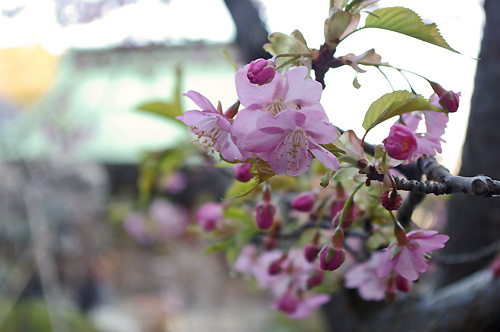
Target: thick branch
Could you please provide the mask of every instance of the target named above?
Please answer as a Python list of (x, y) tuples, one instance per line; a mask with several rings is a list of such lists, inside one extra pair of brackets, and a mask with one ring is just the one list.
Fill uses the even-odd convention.
[(333, 331), (367, 331), (374, 332), (381, 331), (388, 332), (392, 331), (419, 332), (450, 331), (498, 331), (500, 327), (500, 317), (497, 309), (500, 304), (500, 280), (493, 279), (491, 271), (483, 270), (471, 276), (439, 290), (431, 295), (412, 298), (413, 289), (410, 294), (399, 299), (394, 304), (390, 305), (384, 303), (360, 302), (355, 293), (347, 292), (340, 292), (328, 305), (326, 318), (332, 322)]
[(433, 194), (438, 195), (458, 193), (465, 193), (471, 195), (486, 197), (500, 197), (500, 181), (491, 179), (490, 177), (483, 175), (479, 175), (471, 177), (459, 176), (452, 175), (447, 169), (442, 166), (432, 157), (427, 157), (418, 160), (417, 165), (429, 180), (437, 182), (410, 180), (394, 177), (399, 190), (403, 190), (408, 191), (426, 194)]

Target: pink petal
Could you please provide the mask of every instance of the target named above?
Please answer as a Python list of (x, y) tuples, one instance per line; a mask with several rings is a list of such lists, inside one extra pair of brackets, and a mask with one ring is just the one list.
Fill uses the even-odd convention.
[(184, 94), (184, 95), (192, 100), (203, 110), (207, 110), (212, 112), (213, 113), (217, 113), (217, 111), (211, 102), (205, 97), (196, 91), (191, 90)]
[(307, 67), (303, 66), (299, 66), (291, 69), (286, 73), (286, 81), (285, 86), (286, 96), (284, 102), (302, 106), (310, 106), (320, 102), (322, 91), (322, 87), (320, 83), (307, 77), (308, 71)]
[[(421, 121), (421, 117), (420, 116), (415, 114), (416, 113), (406, 113), (402, 115), (403, 119), (404, 122), (407, 127), (414, 132), (416, 132), (418, 128), (419, 122)], [(398, 121), (395, 123), (397, 124), (400, 122)]]
[(339, 169), (339, 162), (338, 160), (333, 154), (322, 147), (318, 145), (317, 145), (311, 141), (309, 141), (309, 149), (314, 156), (323, 164), (330, 169), (335, 171)]
[(437, 137), (441, 137), (445, 133), (445, 129), (447, 125), (449, 117), (443, 112), (425, 111), (424, 114), (427, 131), (426, 135), (429, 135)]
[(401, 251), (399, 255), (399, 259), (395, 267), (396, 272), (397, 272), (403, 277), (411, 281), (415, 281), (419, 277), (419, 273), (424, 272), (427, 268), (427, 264), (423, 256), (414, 252), (405, 246), (404, 246)]
[(238, 71), (235, 77), (236, 90), (241, 104), (245, 107), (256, 108), (262, 108), (265, 104), (273, 102), (278, 95), (282, 94), (283, 86), (283, 76), (278, 72), (276, 72), (274, 78), (270, 83), (262, 85), (252, 84), (247, 77), (248, 65)]
[(337, 137), (337, 135), (334, 126), (330, 123), (326, 114), (322, 108), (320, 109), (315, 108), (313, 111), (313, 109), (301, 110), (305, 114), (307, 114), (307, 118), (303, 126), (303, 128), (307, 131), (308, 135), (316, 141), (316, 143), (323, 144), (328, 144), (334, 141)]
[(396, 246), (393, 245), (384, 251), (380, 257), (379, 265), (377, 266), (376, 273), (379, 278), (382, 278), (388, 275), (394, 268), (398, 260), (399, 256), (398, 254), (394, 259), (391, 259), (393, 252), (396, 247)]

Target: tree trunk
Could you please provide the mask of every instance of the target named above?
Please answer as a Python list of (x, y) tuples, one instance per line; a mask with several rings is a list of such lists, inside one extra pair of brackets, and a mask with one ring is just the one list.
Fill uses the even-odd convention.
[[(463, 149), (461, 170), (459, 175), (470, 176), (481, 174), (486, 174), (495, 179), (500, 179), (500, 104), (498, 99), (500, 95), (500, 36), (498, 32), (500, 28), (500, 1), (494, 0), (485, 0), (484, 7), (486, 14), (486, 21), (477, 70), (466, 139)], [(500, 202), (498, 198), (488, 199), (466, 195), (453, 195), (450, 199), (448, 210), (448, 222), (445, 233), (450, 236), (450, 240), (441, 252), (444, 255), (475, 252), (500, 239)], [(444, 266), (439, 279), (439, 285), (443, 286), (456, 281), (486, 266), (493, 259), (494, 252), (471, 262)]]

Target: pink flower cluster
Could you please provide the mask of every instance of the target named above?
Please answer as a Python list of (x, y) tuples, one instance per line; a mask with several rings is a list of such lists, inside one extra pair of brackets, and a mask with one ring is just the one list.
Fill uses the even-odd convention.
[(259, 253), (254, 245), (247, 245), (242, 251), (235, 264), (236, 271), (255, 277), (261, 289), (269, 289), (273, 295), (274, 301), (272, 305), (273, 309), (283, 311), (289, 318), (296, 319), (303, 319), (308, 317), (312, 314), (314, 310), (330, 300), (330, 296), (326, 294), (316, 294), (310, 290), (323, 282), (323, 272), (319, 268), (317, 262), (309, 262), (305, 257), (302, 250), (296, 249), (292, 249), (285, 253), (280, 250), (267, 251)]
[[(422, 155), (426, 155), (433, 156), (442, 151), (440, 143), (445, 141), (441, 138), (445, 131), (448, 120), (448, 112), (454, 112), (458, 109), (460, 93), (455, 93), (451, 91), (445, 91), (439, 85), (440, 89), (434, 88), (439, 93), (435, 93), (428, 99), (433, 106), (443, 109), (443, 112), (427, 111), (420, 111), (408, 113), (402, 115), (402, 124), (398, 121), (391, 127), (389, 136), (384, 140), (384, 145), (390, 157), (400, 160), (406, 160), (410, 162)], [(417, 133), (417, 129), (422, 118), (422, 114), (425, 119), (426, 133)]]
[(228, 162), (246, 162), (256, 156), (267, 162), (276, 174), (300, 175), (309, 169), (313, 156), (330, 169), (337, 170), (339, 166), (337, 157), (320, 145), (332, 143), (336, 138), (336, 132), (319, 101), (322, 93), (321, 84), (308, 77), (308, 69), (303, 66), (292, 68), (284, 76), (279, 72), (275, 72), (271, 61), (260, 59), (245, 66), (237, 72), (235, 80), (237, 93), (241, 104), (244, 108), (237, 112), (231, 108), (223, 114), (220, 104), (217, 109), (203, 95), (191, 90), (185, 95), (194, 101), (202, 110), (188, 110), (184, 115), (176, 117), (190, 127), (192, 132), (197, 135), (201, 143), (219, 153)]

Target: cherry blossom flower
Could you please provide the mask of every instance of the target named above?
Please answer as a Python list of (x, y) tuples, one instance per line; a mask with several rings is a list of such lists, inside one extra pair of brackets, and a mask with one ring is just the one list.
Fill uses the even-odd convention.
[(396, 159), (401, 160), (405, 160), (411, 156), (417, 149), (417, 140), (415, 135), (412, 130), (405, 126), (401, 124), (394, 124), (390, 129), (389, 135), (384, 141), (384, 145), (389, 156)]
[(218, 223), (222, 220), (223, 216), (223, 205), (212, 202), (210, 202), (201, 206), (198, 210), (196, 214), (196, 219), (198, 223), (204, 230), (208, 232), (212, 231), (216, 228)]
[(337, 170), (339, 166), (338, 158), (318, 144), (327, 144), (333, 142), (337, 136), (333, 126), (325, 120), (324, 115), (320, 112), (311, 111), (307, 112), (292, 110), (285, 110), (274, 116), (270, 114), (265, 114), (258, 119), (256, 126), (256, 131), (248, 135), (243, 142), (245, 150), (262, 154), (261, 158), (268, 161), (274, 172), (279, 175), (286, 174), (294, 176), (299, 175), (307, 171), (311, 165), (313, 155), (327, 167), (333, 170)]
[(242, 106), (246, 107), (239, 111), (234, 121), (232, 128), (232, 134), (237, 137), (240, 142), (250, 133), (255, 131), (258, 118), (263, 114), (269, 113), (275, 115), (286, 109), (310, 111), (313, 110), (322, 113), (325, 120), (329, 120), (319, 101), (322, 93), (322, 87), (320, 83), (308, 77), (308, 70), (306, 66), (301, 66), (290, 69), (286, 74), (284, 79), (282, 73), (276, 72), (274, 78), (271, 82), (264, 85), (253, 84), (248, 77), (249, 64), (237, 72), (235, 80), (237, 93)]
[(282, 296), (276, 299), (275, 303), (273, 304), (273, 308), (281, 311), (285, 313), (289, 318), (294, 319), (304, 319), (310, 317), (314, 310), (318, 308), (329, 301), (331, 297), (326, 294), (317, 294), (305, 293), (293, 294), (293, 292), (289, 291)]
[(424, 256), (425, 253), (444, 247), (444, 243), (448, 241), (449, 237), (445, 235), (437, 235), (437, 231), (430, 231), (418, 230), (412, 231), (407, 234), (400, 228), (398, 241), (391, 243), (389, 247), (384, 251), (380, 259), (380, 263), (377, 268), (377, 275), (381, 278), (387, 276), (393, 269), (403, 277), (411, 281), (415, 281), (419, 277), (419, 273), (424, 273), (427, 269), (428, 265)]
[(241, 151), (236, 144), (236, 138), (231, 133), (232, 124), (229, 120), (223, 116), (222, 110), (219, 103), (217, 110), (208, 99), (197, 92), (191, 90), (184, 95), (193, 100), (202, 110), (193, 110), (187, 111), (184, 115), (175, 117), (188, 126), (189, 126), (192, 132), (197, 135), (201, 143), (213, 149), (221, 154), (223, 158), (229, 161), (236, 161), (234, 160), (244, 161), (252, 157), (251, 153)]
[(370, 259), (351, 268), (345, 275), (345, 281), (344, 286), (347, 288), (357, 288), (360, 297), (366, 300), (374, 300), (379, 301), (384, 299), (387, 283), (389, 276), (379, 278), (376, 272), (377, 268), (380, 263), (380, 259), (382, 255), (382, 252), (374, 252), (370, 258)]

